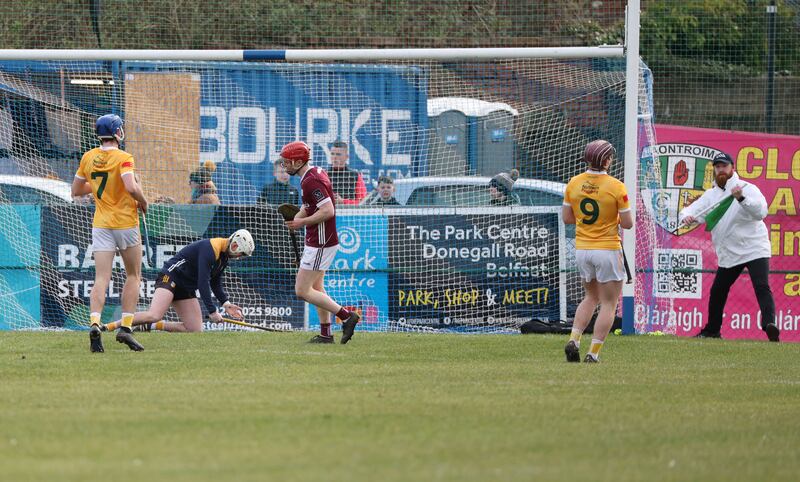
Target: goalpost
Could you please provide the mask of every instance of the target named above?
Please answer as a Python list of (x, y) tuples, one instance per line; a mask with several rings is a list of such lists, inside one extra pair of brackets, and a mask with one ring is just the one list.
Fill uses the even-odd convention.
[[(637, 230), (625, 234), (624, 245), (636, 282), (624, 288), (625, 331), (647, 331), (647, 317), (634, 320), (632, 314), (669, 301), (653, 298), (652, 254), (664, 243), (637, 193), (637, 178), (657, 175), (658, 165), (641, 166), (638, 153), (653, 139), (646, 70), (638, 58), (638, 2), (631, 2), (627, 46), (551, 48), (162, 51), (132, 50), (0, 50), (0, 149), (6, 149), (1, 171), (17, 178), (37, 178), (40, 189), (63, 190), (64, 183), (45, 186), (45, 176), (70, 183), (82, 152), (94, 146), (93, 120), (102, 113), (117, 112), (126, 121), (125, 149), (134, 155), (151, 207), (148, 217), (149, 238), (158, 268), (181, 246), (200, 238), (226, 236), (240, 228), (250, 229), (257, 242), (255, 257), (230, 264), (226, 277), (231, 300), (244, 307), (248, 321), (273, 328), (309, 328), (317, 324), (316, 313), (294, 298), (291, 241), (275, 206), (258, 202), (262, 188), (275, 181), (273, 165), (283, 144), (299, 138), (311, 144), (314, 164), (330, 169), (330, 144), (347, 141), (350, 167), (359, 172), (371, 192), (381, 176), (392, 176), (405, 207), (339, 206), (337, 214), (341, 249), (326, 279), (326, 290), (339, 302), (362, 312), (363, 329), (470, 332), (512, 332), (527, 319), (570, 319), (583, 293), (574, 270), (574, 231), (560, 222), (561, 193), (567, 180), (584, 169), (580, 160), (587, 141), (608, 138), (625, 156), (611, 171), (625, 182), (637, 214)], [(19, 204), (4, 187), (0, 232), (8, 252), (0, 277), (6, 295), (0, 296), (0, 328), (82, 328), (94, 269), (90, 247), (91, 201), (53, 202), (40, 206)], [(491, 178), (518, 169), (511, 206), (489, 206)], [(222, 206), (192, 204), (190, 175), (214, 183)], [(117, 318), (122, 278), (115, 274), (102, 320)], [(148, 305), (157, 270), (144, 267), (140, 304)], [(201, 171), (211, 161), (214, 170)]]

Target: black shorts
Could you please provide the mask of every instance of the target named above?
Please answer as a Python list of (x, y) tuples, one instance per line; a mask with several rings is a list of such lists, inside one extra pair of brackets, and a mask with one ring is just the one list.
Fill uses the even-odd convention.
[(173, 301), (176, 301), (196, 298), (195, 290), (187, 290), (182, 287), (173, 279), (172, 279), (170, 274), (161, 271), (156, 279), (155, 288), (163, 288), (168, 290), (173, 293)]

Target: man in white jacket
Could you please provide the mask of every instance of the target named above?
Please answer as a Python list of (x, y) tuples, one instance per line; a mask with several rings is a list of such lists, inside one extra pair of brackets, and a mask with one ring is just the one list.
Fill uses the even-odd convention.
[[(681, 224), (705, 223), (709, 212), (722, 213), (711, 231), (712, 240), (718, 259), (718, 269), (710, 291), (708, 321), (697, 337), (719, 339), (724, 308), (730, 288), (746, 267), (749, 273), (762, 315), (762, 328), (770, 341), (778, 342), (780, 333), (775, 323), (775, 305), (768, 279), (771, 248), (767, 228), (763, 220), (767, 214), (767, 202), (760, 190), (754, 185), (740, 179), (734, 170), (732, 158), (727, 154), (721, 152), (712, 161), (715, 179), (714, 186), (693, 203), (681, 211), (679, 216)], [(734, 198), (727, 207), (724, 201), (730, 196)], [(715, 209), (714, 205), (720, 205), (720, 209)]]

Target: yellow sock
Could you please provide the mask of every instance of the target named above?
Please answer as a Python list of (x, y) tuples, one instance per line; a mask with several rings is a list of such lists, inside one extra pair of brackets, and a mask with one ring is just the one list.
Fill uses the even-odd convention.
[(134, 314), (132, 313), (122, 313), (121, 325), (122, 327), (131, 328), (134, 316)]
[(116, 322), (111, 322), (105, 325), (108, 331), (114, 331), (118, 329), (120, 327), (121, 323), (120, 321), (114, 321)]
[(90, 326), (93, 325), (98, 325), (98, 327), (101, 323), (101, 317), (100, 313), (96, 312), (92, 312), (91, 314), (90, 312)]
[(601, 350), (604, 342), (605, 341), (596, 339), (592, 339), (592, 341), (589, 352), (593, 357), (593, 358), (597, 359), (599, 357), (599, 353)]
[(165, 328), (165, 322), (162, 320), (160, 320), (152, 325), (152, 329), (157, 330), (164, 330)]
[(576, 346), (579, 346), (582, 333), (575, 329), (574, 328), (571, 332), (569, 340), (575, 342)]

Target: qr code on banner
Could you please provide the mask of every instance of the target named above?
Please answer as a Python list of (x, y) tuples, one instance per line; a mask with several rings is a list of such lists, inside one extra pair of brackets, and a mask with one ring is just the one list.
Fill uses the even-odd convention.
[(654, 265), (656, 273), (655, 286), (655, 296), (659, 297), (670, 298), (700, 299), (702, 294), (702, 251), (687, 249), (656, 249), (654, 255)]

